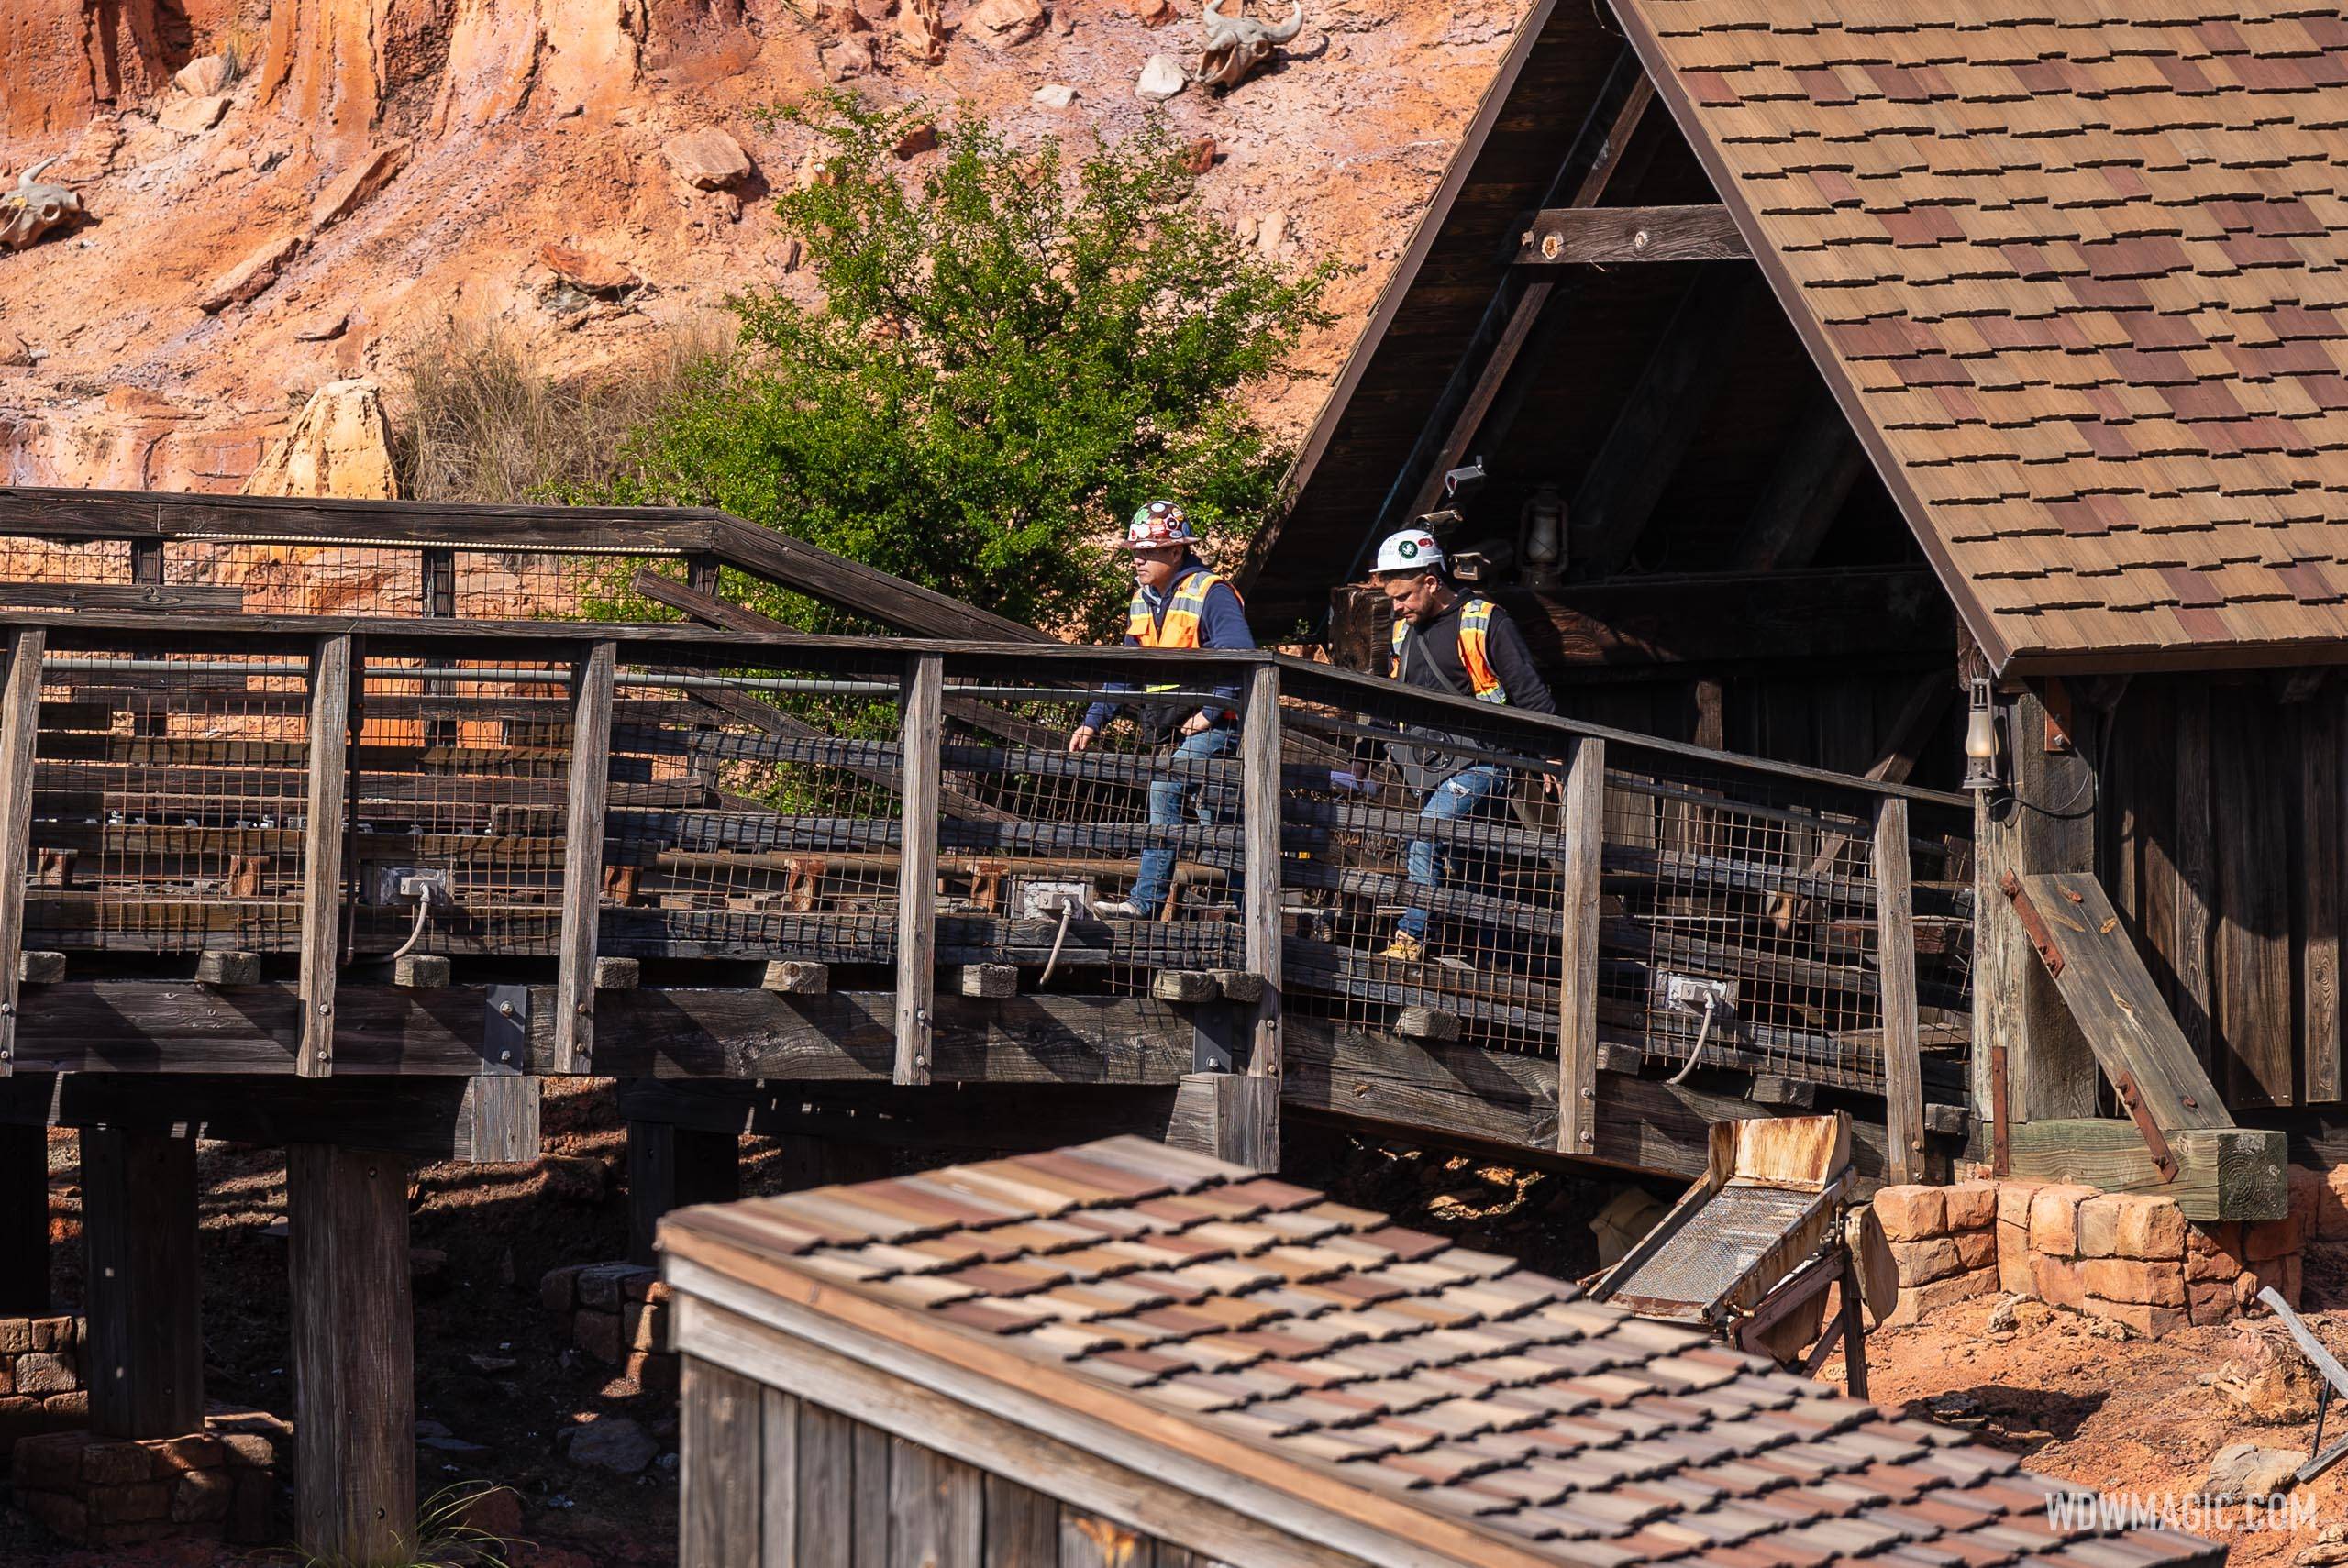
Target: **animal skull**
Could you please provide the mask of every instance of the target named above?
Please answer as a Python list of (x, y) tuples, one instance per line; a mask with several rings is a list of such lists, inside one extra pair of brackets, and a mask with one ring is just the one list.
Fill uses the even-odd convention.
[(1243, 15), (1227, 18), (1217, 10), (1221, 0), (1207, 0), (1202, 16), (1206, 36), (1198, 69), (1189, 73), (1191, 80), (1217, 92), (1228, 92), (1269, 61), (1276, 47), (1290, 41), (1300, 31), (1303, 18), (1301, 0), (1292, 0), (1291, 16), (1282, 24), (1268, 24)]
[(52, 158), (24, 170), (15, 189), (0, 194), (0, 244), (19, 251), (39, 240), (49, 230), (83, 216), (83, 209), (78, 194), (64, 186), (38, 182), (36, 177), (57, 159)]

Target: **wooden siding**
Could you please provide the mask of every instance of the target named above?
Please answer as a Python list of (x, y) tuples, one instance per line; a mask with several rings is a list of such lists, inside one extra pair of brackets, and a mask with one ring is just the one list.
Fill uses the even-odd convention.
[(2339, 884), (2342, 869), (2343, 687), (2340, 681), (2270, 677), (2196, 676), (2135, 679), (2120, 701), (2100, 770), (2099, 872), (2176, 1017), (2232, 1107), (2240, 1110), (2340, 1100), (2342, 1043), (2339, 1001)]

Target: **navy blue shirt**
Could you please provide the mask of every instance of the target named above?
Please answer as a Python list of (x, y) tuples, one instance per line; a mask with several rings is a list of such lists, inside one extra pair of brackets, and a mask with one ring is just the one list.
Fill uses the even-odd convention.
[[(1205, 595), (1200, 619), (1200, 636), (1202, 648), (1247, 650), (1257, 647), (1238, 597), (1226, 582), (1219, 582)], [(1168, 604), (1186, 580), (1211, 569), (1194, 556), (1189, 556), (1178, 568), (1165, 592), (1141, 589), (1141, 597), (1155, 620), (1161, 625)], [(1093, 703), (1081, 721), (1084, 727), (1100, 730), (1124, 711), (1124, 704), (1104, 701)], [(1215, 687), (1216, 696), (1228, 700), (1226, 706), (1236, 709), (1240, 689), (1236, 680)], [(1213, 722), (1223, 722), (1224, 706), (1200, 710)], [(1134, 691), (1134, 682), (1109, 682), (1107, 691)], [(1129, 632), (1123, 641), (1126, 646), (1141, 646), (1139, 639)]]

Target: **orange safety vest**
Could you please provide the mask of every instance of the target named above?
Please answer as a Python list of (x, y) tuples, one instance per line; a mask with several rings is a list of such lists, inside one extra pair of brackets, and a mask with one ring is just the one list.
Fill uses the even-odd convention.
[[(1487, 601), (1470, 596), (1463, 602), (1459, 616), (1458, 650), (1475, 699), (1497, 705), (1507, 705), (1508, 700), (1503, 685), (1490, 664), (1488, 639), (1493, 606)], [(1398, 618), (1393, 624), (1391, 640), (1392, 667), (1390, 673), (1399, 679), (1401, 673), (1403, 650), (1413, 627)]]
[[(1130, 604), (1128, 633), (1143, 648), (1198, 649), (1202, 646), (1200, 627), (1207, 595), (1224, 580), (1210, 570), (1199, 570), (1179, 582), (1161, 619), (1153, 615), (1143, 594), (1137, 590)], [(1176, 682), (1149, 685), (1143, 690), (1153, 692), (1177, 690)], [(1236, 720), (1235, 711), (1224, 711), (1225, 720)], [(1235, 599), (1241, 597), (1232, 589)]]

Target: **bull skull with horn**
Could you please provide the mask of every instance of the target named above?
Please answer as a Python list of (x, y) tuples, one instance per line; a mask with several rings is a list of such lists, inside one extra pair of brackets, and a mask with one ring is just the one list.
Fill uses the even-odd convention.
[(58, 159), (50, 158), (24, 170), (15, 189), (0, 193), (0, 244), (19, 251), (39, 240), (50, 229), (69, 224), (84, 215), (79, 194), (63, 186), (38, 182), (37, 177)]
[[(1206, 0), (1202, 18), (1205, 30), (1204, 44), (1198, 69), (1189, 73), (1191, 80), (1218, 93), (1232, 90), (1269, 61), (1277, 47), (1295, 39), (1303, 21), (1302, 0), (1292, 0), (1291, 15), (1284, 23), (1271, 24), (1241, 15), (1226, 18), (1217, 8), (1223, 0)], [(1246, 0), (1235, 0), (1243, 8)]]

